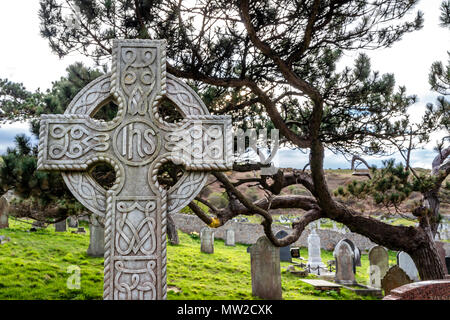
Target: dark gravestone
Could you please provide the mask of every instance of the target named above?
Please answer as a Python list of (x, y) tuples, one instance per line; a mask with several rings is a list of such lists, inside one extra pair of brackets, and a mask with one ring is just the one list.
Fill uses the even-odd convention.
[(384, 277), (381, 282), (382, 287), (384, 291), (385, 296), (390, 294), (390, 291), (396, 288), (413, 282), (409, 277), (404, 270), (397, 265), (396, 265), (392, 267), (388, 270), (388, 271)]
[(290, 249), (291, 257), (294, 258), (300, 258), (300, 249), (298, 248), (292, 248)]
[[(280, 261), (288, 262), (292, 262), (292, 259), (290, 251), (291, 247), (289, 244), (288, 246), (282, 247), (280, 249)], [(281, 230), (275, 234), (276, 238), (281, 239), (287, 236), (288, 234), (286, 231), (282, 230)]]
[(248, 246), (246, 250), (248, 254), (249, 252), (250, 254), (250, 247), (252, 246)]
[(58, 232), (63, 232), (67, 231), (67, 226), (66, 219), (63, 220), (56, 223), (55, 224), (55, 231)]
[(274, 246), (266, 236), (263, 236), (258, 239), (256, 243), (250, 247), (251, 267), (252, 295), (263, 299), (278, 300), (282, 298), (281, 278), (280, 261), (280, 249)]

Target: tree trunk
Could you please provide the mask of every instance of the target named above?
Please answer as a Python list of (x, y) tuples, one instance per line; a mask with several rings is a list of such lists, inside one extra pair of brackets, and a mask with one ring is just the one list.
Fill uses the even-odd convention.
[(177, 229), (172, 217), (170, 214), (167, 214), (167, 233), (169, 240), (169, 242), (173, 245), (178, 245), (179, 243), (179, 239)]
[(425, 243), (418, 248), (412, 251), (407, 252), (413, 260), (419, 272), (420, 279), (423, 281), (428, 280), (445, 279), (444, 267), (441, 260), (438, 255), (438, 253), (433, 241), (428, 241), (430, 242)]

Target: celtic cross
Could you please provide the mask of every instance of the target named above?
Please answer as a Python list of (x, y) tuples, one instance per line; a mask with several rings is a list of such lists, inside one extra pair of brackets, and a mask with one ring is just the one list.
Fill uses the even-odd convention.
[[(166, 216), (185, 207), (199, 192), (207, 180), (207, 170), (229, 170), (232, 166), (232, 138), (230, 118), (210, 115), (203, 102), (190, 87), (166, 71), (165, 40), (116, 40), (113, 44), (112, 67), (111, 74), (100, 77), (83, 88), (70, 104), (63, 115), (42, 115), (40, 125), (38, 169), (61, 171), (66, 184), (75, 197), (93, 213), (105, 219), (104, 299), (166, 299), (167, 290), (166, 261)], [(169, 161), (184, 165), (185, 172), (175, 185), (166, 191), (158, 182), (157, 175), (162, 165)], [(106, 190), (95, 181), (89, 172), (97, 163), (107, 163), (115, 169), (116, 179), (111, 189)], [(169, 99), (176, 107), (184, 119), (176, 123), (166, 122), (160, 113), (162, 99)], [(92, 118), (97, 111), (113, 100), (118, 106), (117, 116), (109, 122)]]

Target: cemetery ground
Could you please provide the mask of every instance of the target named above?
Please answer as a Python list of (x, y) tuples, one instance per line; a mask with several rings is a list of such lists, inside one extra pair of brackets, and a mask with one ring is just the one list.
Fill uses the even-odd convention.
[[(86, 251), (89, 244), (89, 226), (80, 224), (86, 228), (87, 234), (70, 233), (76, 229), (68, 228), (67, 232), (55, 232), (53, 226), (33, 232), (28, 232), (30, 225), (9, 218), (10, 228), (0, 230), (1, 234), (10, 237), (10, 241), (0, 246), (0, 299), (36, 300), (71, 299), (83, 300), (102, 299), (103, 289), (103, 258), (94, 258), (87, 256)], [(246, 251), (247, 246), (238, 244), (234, 247), (225, 246), (224, 241), (215, 239), (215, 254), (200, 253), (200, 240), (198, 235), (179, 232), (180, 244), (176, 246), (168, 245), (168, 299), (199, 300), (250, 300), (255, 299), (251, 294), (250, 256)], [(291, 263), (281, 262), (283, 300), (342, 300), (373, 299), (377, 298), (360, 296), (344, 288), (338, 293), (332, 291), (320, 292), (288, 272), (285, 268)], [(67, 272), (67, 268), (73, 265), (79, 266), (81, 270), (81, 289), (68, 289), (67, 281), (71, 274)], [(368, 283), (368, 257), (365, 253), (362, 257), (362, 266), (357, 268), (356, 280), (360, 283)], [(322, 260), (325, 262), (332, 259), (332, 252), (322, 250)], [(395, 264), (395, 252), (389, 252), (390, 264)], [(301, 248), (301, 256), (307, 259), (307, 248)], [(317, 277), (310, 274), (309, 279)]]

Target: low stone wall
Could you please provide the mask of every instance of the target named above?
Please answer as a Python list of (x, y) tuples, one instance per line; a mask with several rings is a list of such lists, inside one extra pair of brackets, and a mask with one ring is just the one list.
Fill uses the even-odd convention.
[[(229, 221), (224, 225), (214, 230), (216, 239), (225, 239), (226, 230), (233, 229), (235, 233), (235, 240), (237, 243), (248, 244), (254, 244), (258, 238), (264, 235), (263, 227), (257, 224)], [(336, 244), (342, 239), (349, 238), (361, 251), (367, 251), (372, 247), (376, 245), (367, 238), (355, 233), (348, 233), (344, 234), (328, 229), (320, 229), (316, 231), (320, 237), (322, 249), (333, 250)], [(184, 214), (174, 214), (172, 217), (178, 229), (187, 233), (195, 232), (200, 233), (200, 230), (206, 225), (197, 216)], [(305, 230), (297, 241), (292, 246), (306, 247), (308, 246), (307, 239), (310, 233), (310, 230)], [(278, 225), (273, 225), (273, 231), (275, 235), (279, 230), (284, 230), (289, 233), (293, 230), (293, 229)]]
[(450, 280), (434, 280), (432, 281), (424, 281), (412, 283), (393, 289), (388, 296), (384, 297), (383, 300), (450, 300)]

